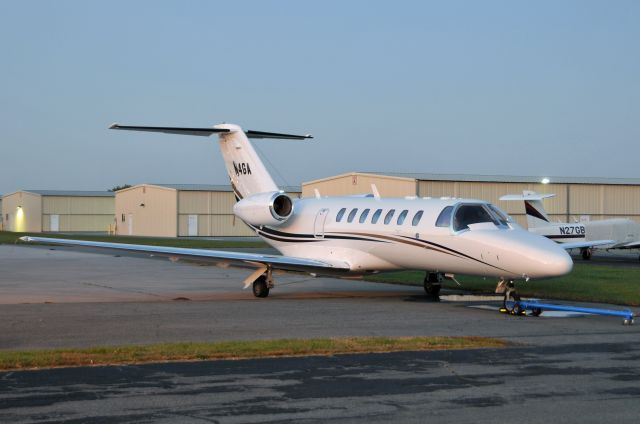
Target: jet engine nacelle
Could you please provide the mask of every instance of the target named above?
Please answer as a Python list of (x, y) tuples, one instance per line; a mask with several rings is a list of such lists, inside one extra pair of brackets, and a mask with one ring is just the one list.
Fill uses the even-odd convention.
[(255, 226), (278, 226), (285, 222), (293, 213), (293, 202), (291, 198), (283, 192), (273, 192), (259, 193), (245, 198), (236, 203), (233, 208), (234, 213), (244, 221)]

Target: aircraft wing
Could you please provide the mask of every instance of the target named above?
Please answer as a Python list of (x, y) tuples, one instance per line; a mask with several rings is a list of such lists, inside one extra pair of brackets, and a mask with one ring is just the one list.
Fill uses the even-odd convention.
[(622, 246), (618, 246), (618, 248), (627, 249), (633, 249), (640, 248), (640, 241), (635, 241), (626, 244)]
[(597, 240), (595, 241), (587, 241), (575, 242), (559, 243), (560, 246), (567, 250), (575, 248), (588, 248), (600, 246), (605, 245), (610, 245), (616, 242), (613, 240)]
[(310, 259), (276, 255), (268, 255), (226, 251), (143, 245), (75, 240), (40, 237), (24, 236), (19, 239), (25, 242), (33, 242), (69, 246), (90, 247), (115, 251), (125, 251), (135, 253), (149, 254), (151, 256), (186, 259), (196, 261), (217, 263), (252, 268), (265, 268), (269, 266), (273, 269), (291, 271), (325, 274), (343, 274), (350, 270), (348, 264), (338, 262), (332, 263)]

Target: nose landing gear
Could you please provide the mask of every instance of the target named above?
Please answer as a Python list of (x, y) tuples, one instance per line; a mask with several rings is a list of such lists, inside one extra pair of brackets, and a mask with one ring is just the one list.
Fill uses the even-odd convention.
[(520, 296), (516, 291), (514, 282), (512, 280), (506, 281), (502, 278), (498, 283), (496, 287), (495, 293), (504, 293), (503, 303), (499, 311), (503, 313), (507, 313), (513, 315), (526, 315), (526, 311), (520, 305)]

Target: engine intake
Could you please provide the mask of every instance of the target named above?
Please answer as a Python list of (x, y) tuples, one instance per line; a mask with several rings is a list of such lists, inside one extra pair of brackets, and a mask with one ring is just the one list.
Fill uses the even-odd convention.
[(267, 225), (272, 226), (276, 226), (280, 225), (290, 218), (293, 213), (294, 204), (291, 198), (283, 192), (268, 192), (253, 195), (243, 199), (236, 203), (233, 208), (235, 214), (244, 221), (255, 226), (262, 226)]

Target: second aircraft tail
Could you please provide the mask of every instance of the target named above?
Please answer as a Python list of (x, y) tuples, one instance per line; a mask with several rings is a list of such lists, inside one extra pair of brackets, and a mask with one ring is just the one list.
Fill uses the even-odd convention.
[(555, 194), (540, 194), (532, 191), (524, 190), (522, 195), (507, 195), (500, 197), (500, 200), (513, 201), (524, 201), (525, 211), (527, 218), (527, 223), (529, 228), (536, 228), (550, 226), (551, 224), (549, 217), (543, 205), (542, 201), (543, 199), (555, 196)]

